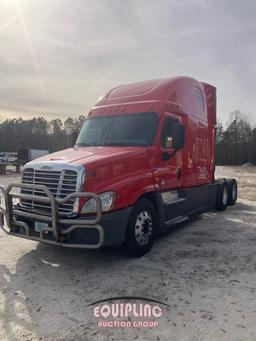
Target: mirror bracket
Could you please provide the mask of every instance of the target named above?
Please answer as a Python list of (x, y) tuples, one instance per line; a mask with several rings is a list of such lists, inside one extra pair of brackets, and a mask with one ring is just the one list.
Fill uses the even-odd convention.
[(171, 157), (170, 153), (166, 152), (168, 151), (163, 151), (162, 154), (162, 161), (168, 161)]
[(163, 161), (167, 161), (175, 155), (178, 150), (179, 149), (175, 149), (170, 153), (166, 151), (162, 151), (162, 159)]

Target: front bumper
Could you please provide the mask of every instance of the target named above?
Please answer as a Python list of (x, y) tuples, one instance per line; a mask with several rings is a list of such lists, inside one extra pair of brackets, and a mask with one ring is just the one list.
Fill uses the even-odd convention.
[[(124, 241), (126, 228), (130, 213), (132, 208), (129, 208), (103, 215), (102, 216), (100, 200), (96, 194), (87, 192), (75, 192), (62, 199), (55, 198), (46, 186), (27, 184), (11, 184), (6, 188), (0, 186), (0, 191), (4, 199), (5, 207), (0, 203), (0, 227), (8, 234), (37, 241), (72, 248), (97, 249), (106, 245), (115, 245), (120, 244)], [(58, 205), (68, 201), (72, 198), (82, 198), (80, 197), (94, 198), (96, 201), (96, 216), (90, 217), (65, 218), (58, 216)], [(23, 210), (12, 202), (14, 198), (50, 203), (51, 209), (50, 214), (30, 212)], [(35, 196), (13, 193), (14, 188), (32, 189), (44, 191), (45, 196)], [(38, 231), (35, 227), (36, 223), (44, 223), (43, 227)]]

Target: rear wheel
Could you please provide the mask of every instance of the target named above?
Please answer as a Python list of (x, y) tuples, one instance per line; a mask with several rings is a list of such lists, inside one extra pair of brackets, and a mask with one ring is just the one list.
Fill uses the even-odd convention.
[(229, 192), (228, 185), (226, 181), (223, 181), (217, 185), (217, 190), (216, 205), (216, 209), (219, 210), (225, 210), (228, 204), (228, 196)]
[(127, 228), (126, 235), (125, 245), (127, 250), (130, 255), (137, 257), (141, 256), (150, 251), (152, 247), (154, 240), (156, 229), (156, 211), (153, 205), (150, 200), (144, 199), (140, 199), (135, 205), (130, 217)]
[(237, 183), (235, 179), (227, 179), (228, 191), (228, 205), (234, 205), (237, 199)]

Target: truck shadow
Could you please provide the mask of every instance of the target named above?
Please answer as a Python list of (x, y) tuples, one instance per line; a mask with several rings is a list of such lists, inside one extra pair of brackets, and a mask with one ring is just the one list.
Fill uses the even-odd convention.
[[(75, 339), (75, 335), (84, 335), (83, 339), (95, 329), (92, 309), (87, 307), (91, 303), (107, 297), (132, 295), (153, 298), (167, 301), (170, 305), (175, 294), (175, 289), (172, 285), (172, 281), (183, 286), (184, 278), (189, 275), (191, 285), (199, 279), (206, 281), (211, 281), (211, 277), (220, 274), (228, 280), (230, 276), (245, 270), (252, 271), (249, 259), (255, 256), (254, 247), (256, 239), (256, 222), (255, 205), (239, 203), (235, 206), (222, 213), (209, 213), (186, 224), (176, 227), (158, 238), (152, 251), (144, 257), (135, 259), (129, 258), (121, 248), (108, 248), (97, 251), (88, 251), (67, 249), (31, 242), (36, 247), (19, 258), (14, 269), (4, 264), (0, 264), (0, 273), (1, 293), (3, 297), (2, 332), (1, 338), (11, 340), (44, 339), (57, 340), (58, 337), (69, 340)], [(204, 276), (206, 267), (208, 275)], [(166, 282), (165, 287), (160, 282)]]

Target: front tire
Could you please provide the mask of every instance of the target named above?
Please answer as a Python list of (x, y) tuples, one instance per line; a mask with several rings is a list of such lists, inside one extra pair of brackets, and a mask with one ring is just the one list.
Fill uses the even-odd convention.
[(131, 256), (139, 257), (149, 252), (153, 245), (156, 232), (156, 224), (157, 220), (156, 211), (154, 206), (150, 200), (144, 199), (140, 199), (136, 203), (129, 219), (126, 234), (125, 245), (128, 252)]

